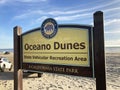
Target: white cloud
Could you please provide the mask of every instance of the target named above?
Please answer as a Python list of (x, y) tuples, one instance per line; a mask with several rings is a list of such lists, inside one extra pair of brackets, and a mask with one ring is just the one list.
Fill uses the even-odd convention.
[(84, 13), (86, 14), (82, 14), (72, 15), (68, 16), (70, 15), (66, 16), (68, 15), (64, 16), (60, 16), (54, 18), (57, 20), (62, 21), (72, 20), (75, 20), (79, 18), (88, 16), (88, 18), (90, 14), (88, 13)]
[(16, 0), (16, 1), (29, 3), (30, 2), (43, 2), (48, 0)]
[(60, 15), (73, 14), (82, 13), (89, 10), (90, 9), (84, 9), (80, 10), (76, 9), (77, 10), (69, 10), (65, 11), (67, 10), (57, 11), (58, 10), (54, 11), (50, 11), (49, 14), (54, 15)]
[(42, 22), (49, 17), (46, 16), (43, 16), (39, 18), (33, 23), (38, 23)]
[(84, 17), (89, 17), (93, 14), (91, 13), (86, 13), (88, 12), (83, 13), (79, 13), (85, 10), (80, 11), (82, 10), (78, 11), (80, 10), (63, 11), (50, 11), (47, 13), (46, 14), (47, 11), (40, 10), (36, 10), (34, 11), (30, 10), (30, 11), (24, 13), (20, 15), (15, 16), (14, 19), (21, 19), (29, 17), (36, 16), (34, 15), (41, 17), (47, 16), (51, 16), (55, 18), (57, 20), (63, 21), (70, 20), (74, 20), (82, 17), (86, 18)]
[(8, 4), (8, 2), (11, 3), (19, 2), (28, 3), (41, 2), (45, 2), (49, 0), (0, 0), (0, 4)]
[(41, 15), (45, 13), (41, 10), (31, 11), (32, 10), (29, 11), (24, 13), (20, 15), (15, 16), (14, 19), (22, 19), (32, 16), (37, 15)]
[(120, 1), (118, 0), (119, 1), (115, 0), (117, 1), (112, 1), (111, 3), (111, 1), (108, 3), (95, 6), (92, 6), (85, 9), (77, 9), (64, 11), (63, 10), (61, 11), (53, 11), (49, 12), (49, 14), (54, 15), (60, 15), (71, 14), (82, 13), (86, 13), (91, 11), (91, 13), (94, 9), (94, 11), (97, 10), (103, 10), (104, 12), (113, 11), (111, 10), (116, 10), (120, 9), (119, 7), (115, 8), (112, 8), (106, 9), (107, 7), (117, 3), (120, 3)]
[(120, 46), (120, 39), (116, 40), (111, 40), (105, 41), (105, 46)]
[[(71, 20), (76, 17), (77, 19), (78, 15), (77, 17), (78, 13), (79, 15), (84, 14), (88, 14), (92, 15), (93, 11), (94, 9), (94, 11), (100, 9), (102, 10), (102, 8), (105, 12), (113, 10), (113, 9), (109, 8), (110, 9), (103, 9), (106, 7), (119, 2), (120, 1), (115, 0), (117, 1), (113, 1), (105, 4), (94, 6), (90, 6), (89, 8), (83, 9), (77, 9), (79, 8), (75, 9), (76, 8), (72, 9), (64, 10), (65, 9), (59, 10), (53, 10), (55, 11), (51, 10), (51, 12), (48, 8), (47, 10), (49, 11), (43, 10), (33, 10), (17, 16), (14, 18), (19, 19), (25, 18), (32, 15), (40, 15), (47, 16), (51, 15), (54, 16), (58, 16), (56, 17), (59, 21), (61, 17), (62, 20), (70, 20), (68, 19), (73, 18)], [(47, 1), (49, 0), (17, 0), (15, 1), (24, 2), (36, 2)], [(120, 8), (114, 8), (115, 11), (116, 10)], [(64, 15), (65, 16), (60, 16), (60, 15)], [(66, 18), (67, 17), (69, 18)]]
[(120, 24), (120, 19), (113, 19), (105, 21), (105, 26), (108, 26), (114, 24)]
[(0, 4), (3, 4), (7, 2), (9, 0), (0, 0)]
[[(112, 39), (113, 41), (113, 38), (115, 42), (116, 40), (116, 39), (120, 38), (120, 19), (112, 19), (110, 20), (106, 20), (105, 23), (105, 37), (108, 39)], [(112, 44), (112, 43), (111, 42), (111, 44)]]
[(110, 31), (108, 33), (108, 31), (104, 33), (107, 34), (120, 34), (120, 30), (116, 31), (118, 30), (114, 31)]
[(109, 8), (104, 10), (104, 12), (108, 13), (109, 12), (115, 11), (116, 10), (120, 10), (120, 7), (117, 7), (113, 8)]

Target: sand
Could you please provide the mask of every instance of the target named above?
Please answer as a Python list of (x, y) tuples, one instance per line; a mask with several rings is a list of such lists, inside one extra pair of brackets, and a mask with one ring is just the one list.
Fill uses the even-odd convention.
[[(63, 75), (59, 74), (43, 73), (41, 77), (37, 77), (37, 73), (33, 73), (35, 74), (24, 74), (23, 83), (23, 90), (96, 90), (96, 83), (95, 78), (89, 78), (74, 76)], [(106, 76), (107, 90), (120, 90), (120, 54), (116, 53), (107, 53), (106, 56)], [(0, 72), (0, 90), (14, 90), (13, 77), (13, 68), (12, 71), (5, 70), (7, 71), (3, 72)], [(7, 57), (13, 64), (13, 53), (7, 54), (9, 55), (4, 55), (1, 53), (0, 52), (0, 56), (5, 57)]]

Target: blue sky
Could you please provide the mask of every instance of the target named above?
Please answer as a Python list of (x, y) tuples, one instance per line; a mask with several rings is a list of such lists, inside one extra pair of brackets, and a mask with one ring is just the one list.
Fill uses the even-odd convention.
[(40, 27), (42, 22), (47, 18), (55, 18), (59, 25), (60, 24), (82, 24), (93, 25), (93, 14), (97, 11), (103, 11), (104, 13), (104, 26), (105, 42), (105, 46), (120, 46), (120, 0), (0, 0), (0, 48), (13, 48), (13, 27), (17, 26), (21, 26), (22, 28), (22, 32), (25, 32), (31, 29), (38, 27)]

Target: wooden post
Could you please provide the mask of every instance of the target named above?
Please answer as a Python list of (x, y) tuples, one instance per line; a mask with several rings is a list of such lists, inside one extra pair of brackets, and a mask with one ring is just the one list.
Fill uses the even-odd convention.
[(42, 73), (37, 73), (39, 78), (40, 77), (42, 76)]
[(23, 77), (23, 73), (22, 69), (19, 69), (18, 72), (18, 90), (23, 90), (23, 79), (22, 81)]
[(96, 84), (96, 90), (106, 90), (106, 81), (105, 66), (105, 60), (104, 45), (104, 29), (103, 16), (103, 12), (99, 11), (95, 13), (94, 14), (94, 28), (93, 32), (94, 42), (94, 54), (95, 58), (94, 56), (95, 64), (95, 70)]
[(15, 27), (14, 28), (14, 90), (18, 90), (18, 71), (20, 68), (20, 39), (21, 31), (22, 31), (21, 27), (17, 26)]

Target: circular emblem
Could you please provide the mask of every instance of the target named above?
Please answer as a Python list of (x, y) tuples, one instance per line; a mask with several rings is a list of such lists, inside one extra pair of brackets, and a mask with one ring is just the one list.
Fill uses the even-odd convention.
[(58, 30), (57, 22), (53, 19), (51, 18), (49, 18), (45, 20), (42, 24), (41, 28), (41, 32), (44, 37), (49, 39), (55, 36)]

